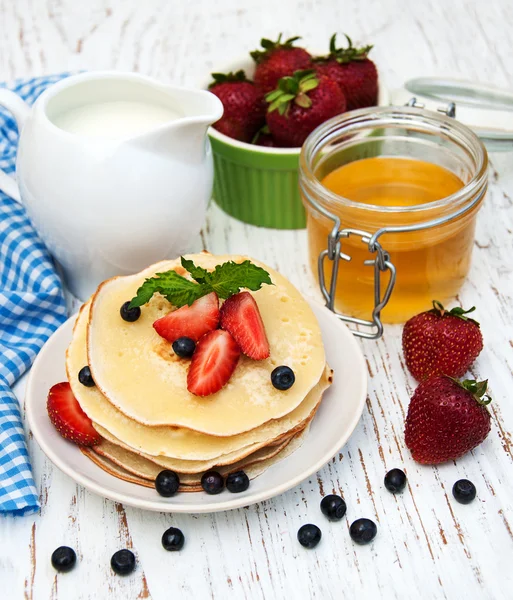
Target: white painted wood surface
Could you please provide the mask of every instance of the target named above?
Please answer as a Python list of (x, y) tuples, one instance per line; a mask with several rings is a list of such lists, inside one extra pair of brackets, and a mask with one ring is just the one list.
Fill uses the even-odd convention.
[[(380, 342), (361, 342), (368, 361), (370, 384), (368, 403), (360, 424), (346, 447), (316, 476), (278, 498), (234, 512), (199, 516), (175, 516), (145, 512), (116, 504), (86, 492), (50, 464), (32, 439), (30, 445), (42, 506), (40, 515), (22, 518), (0, 518), (0, 597), (4, 599), (202, 598), (436, 598), (499, 599), (512, 598), (513, 520), (513, 404), (511, 391), (513, 360), (513, 295), (511, 258), (513, 254), (513, 154), (492, 156), (490, 194), (479, 218), (471, 276), (458, 298), (464, 306), (477, 304), (486, 346), (472, 374), (491, 380), (493, 429), (485, 443), (465, 458), (436, 468), (415, 465), (403, 443), (403, 422), (414, 383), (405, 372), (400, 349), (400, 326), (389, 327)], [(513, 4), (507, 0), (431, 0), (427, 2), (356, 0), (247, 0), (145, 1), (0, 0), (0, 80), (67, 70), (110, 68), (139, 71), (169, 81), (192, 84), (213, 68), (255, 47), (261, 35), (302, 34), (310, 47), (322, 48), (335, 28), (376, 46), (373, 52), (384, 82), (392, 88), (412, 76), (442, 74), (483, 81), (513, 89)], [(307, 268), (305, 233), (262, 230), (240, 224), (212, 206), (199, 246), (214, 252), (248, 253), (283, 271), (304, 293), (316, 292)], [(365, 515), (378, 523), (378, 537), (369, 547), (354, 546), (347, 533), (350, 522)], [(330, 492), (342, 493), (349, 507), (346, 520), (329, 524), (318, 510), (321, 497)], [(121, 547), (133, 547), (138, 559), (137, 572), (126, 578), (114, 577), (109, 567), (110, 555)], [(80, 564), (71, 574), (57, 576), (50, 564), (51, 551), (63, 543), (75, 547)], [(392, 467), (405, 468), (410, 485), (403, 495), (394, 497), (383, 489), (383, 475)], [(305, 551), (296, 541), (297, 528), (308, 521), (321, 525), (323, 541), (314, 551)], [(452, 483), (463, 476), (477, 485), (478, 499), (468, 507), (457, 504), (451, 497)], [(182, 553), (165, 553), (159, 542), (163, 532), (171, 523), (185, 531), (186, 545)]]

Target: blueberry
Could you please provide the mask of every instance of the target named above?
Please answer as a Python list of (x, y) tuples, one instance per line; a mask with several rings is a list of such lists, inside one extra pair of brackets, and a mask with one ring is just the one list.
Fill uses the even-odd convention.
[(135, 568), (135, 562), (136, 564), (135, 555), (130, 550), (126, 549), (122, 549), (114, 553), (111, 558), (111, 566), (115, 573), (119, 575), (127, 575), (131, 573)]
[(403, 491), (406, 485), (407, 479), (405, 473), (400, 469), (394, 468), (388, 472), (385, 476), (384, 480), (384, 484), (387, 490), (394, 494), (399, 493)]
[(157, 491), (161, 496), (166, 497), (170, 497), (176, 494), (178, 490), (180, 481), (178, 475), (174, 472), (170, 470), (162, 470), (157, 476), (155, 480), (155, 487)]
[(52, 553), (51, 560), (52, 565), (57, 571), (62, 572), (68, 572), (75, 566), (76, 562), (76, 555), (75, 551), (71, 548), (66, 546), (61, 546)]
[(228, 474), (226, 481), (226, 487), (230, 492), (234, 493), (238, 493), (246, 491), (249, 488), (250, 482), (249, 478), (246, 473), (242, 470), (234, 473)]
[(95, 383), (90, 370), (89, 366), (84, 366), (79, 372), (78, 376), (79, 382), (83, 385), (87, 387), (91, 387), (95, 386)]
[(185, 539), (183, 534), (181, 530), (175, 527), (171, 527), (166, 530), (162, 536), (162, 545), (166, 551), (180, 551), (183, 547)]
[(300, 544), (306, 548), (313, 548), (320, 542), (322, 535), (321, 530), (316, 525), (312, 524), (305, 524), (298, 530), (297, 537)]
[(360, 518), (353, 522), (350, 527), (350, 535), (353, 541), (359, 544), (363, 545), (368, 543), (372, 541), (375, 537), (377, 533), (377, 526), (372, 520), (364, 518)]
[(181, 337), (173, 342), (172, 347), (176, 355), (182, 358), (188, 358), (192, 357), (196, 347), (196, 343), (191, 338), (185, 337)]
[(138, 320), (141, 314), (141, 310), (140, 307), (129, 308), (130, 301), (126, 301), (121, 307), (120, 312), (122, 319), (128, 322), (133, 322)]
[(224, 487), (224, 482), (223, 478), (219, 472), (213, 471), (208, 471), (202, 475), (201, 481), (202, 489), (209, 494), (213, 495), (221, 493)]
[(453, 497), (454, 495), (455, 500), (462, 504), (468, 504), (474, 500), (476, 496), (476, 488), (474, 484), (470, 481), (465, 479), (457, 480), (452, 489)]
[(295, 380), (295, 376), (293, 371), (290, 367), (286, 366), (278, 366), (272, 371), (271, 376), (271, 381), (273, 385), (276, 389), (284, 391), (289, 389), (294, 384)]
[(321, 500), (320, 507), (323, 514), (331, 521), (337, 521), (343, 518), (346, 513), (347, 508), (344, 500), (339, 496), (332, 494), (326, 496)]

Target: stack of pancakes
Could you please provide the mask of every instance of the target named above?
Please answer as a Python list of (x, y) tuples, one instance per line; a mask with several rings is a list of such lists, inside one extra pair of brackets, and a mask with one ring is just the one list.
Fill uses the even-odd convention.
[[(332, 373), (327, 365), (320, 329), (312, 310), (296, 289), (281, 275), (257, 261), (251, 261), (269, 272), (273, 284), (252, 293), (262, 316), (270, 346), (270, 358), (259, 362), (242, 355), (231, 379), (222, 390), (207, 397), (197, 397), (188, 392), (186, 379), (190, 360), (177, 357), (170, 344), (155, 332), (152, 324), (174, 308), (162, 295), (156, 294), (141, 309), (141, 316), (136, 322), (125, 322), (120, 315), (120, 307), (133, 296), (147, 278), (172, 269), (181, 275), (188, 276), (178, 260), (160, 262), (135, 275), (114, 278), (103, 283), (92, 297), (80, 310), (66, 358), (67, 375), (74, 395), (102, 438), (102, 443), (82, 451), (104, 470), (121, 479), (152, 487), (157, 474), (165, 468), (178, 472), (182, 491), (201, 491), (200, 479), (205, 470), (215, 469), (224, 475), (243, 469), (251, 479), (277, 461), (287, 456), (299, 446), (319, 405), (324, 391), (330, 385)], [(286, 365), (293, 369), (296, 378), (293, 386), (287, 391), (276, 390), (271, 383), (271, 372), (278, 365)], [(186, 257), (211, 272), (217, 265), (228, 261), (243, 262), (248, 257), (218, 256), (203, 253)], [(87, 388), (78, 381), (78, 373), (87, 364), (90, 368), (96, 386)]]

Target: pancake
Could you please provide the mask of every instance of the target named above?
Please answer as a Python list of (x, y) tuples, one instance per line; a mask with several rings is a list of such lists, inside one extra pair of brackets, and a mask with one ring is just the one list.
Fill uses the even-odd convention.
[(162, 456), (185, 460), (207, 461), (242, 449), (247, 454), (271, 443), (287, 433), (291, 434), (303, 428), (314, 415), (325, 389), (331, 384), (331, 370), (326, 365), (320, 379), (299, 406), (282, 418), (270, 421), (251, 431), (228, 437), (211, 436), (188, 429), (172, 427), (145, 426), (127, 417), (110, 403), (101, 393), (97, 387), (86, 387), (78, 382), (78, 371), (87, 364), (86, 341), (86, 333), (89, 314), (89, 303), (81, 308), (75, 324), (72, 340), (66, 355), (66, 369), (72, 390), (82, 408), (92, 421), (105, 429), (113, 436), (132, 449), (153, 456)]
[(237, 451), (214, 458), (207, 461), (183, 460), (159, 456), (153, 456), (143, 453), (135, 451), (115, 437), (97, 423), (93, 423), (94, 427), (103, 439), (120, 448), (131, 453), (136, 453), (142, 458), (153, 462), (163, 468), (169, 469), (181, 473), (202, 473), (215, 466), (221, 466), (228, 465), (241, 460), (247, 456), (254, 458), (261, 455), (265, 459), (270, 450), (276, 447), (280, 447), (292, 438), (293, 434), (287, 434), (283, 436), (262, 448), (261, 444), (254, 444)]
[[(111, 475), (123, 480), (150, 488), (154, 488), (153, 480), (138, 476), (121, 467), (107, 458), (97, 453), (93, 447), (90, 448), (82, 447), (80, 449), (84, 455), (91, 459), (96, 465)], [(245, 471), (249, 478), (251, 480), (262, 474), (270, 467), (279, 461), (284, 459), (300, 447), (304, 439), (308, 433), (308, 427), (302, 433), (291, 440), (286, 447), (273, 457), (247, 467)], [(201, 485), (188, 485), (180, 484), (179, 492), (195, 492), (202, 491)]]
[[(269, 421), (284, 417), (296, 409), (319, 381), (325, 368), (325, 354), (319, 325), (310, 307), (293, 285), (278, 273), (255, 260), (250, 261), (269, 272), (274, 285), (264, 285), (259, 291), (251, 292), (257, 303), (264, 323), (271, 350), (270, 358), (258, 362), (242, 355), (229, 383), (221, 391), (204, 398), (188, 393), (186, 382), (189, 361), (176, 358), (169, 343), (155, 332), (152, 322), (170, 312), (172, 306), (162, 295), (156, 294), (141, 310), (141, 317), (135, 322), (128, 323), (120, 317), (119, 311), (122, 304), (133, 297), (146, 279), (157, 273), (173, 269), (180, 274), (186, 273), (178, 260), (159, 262), (136, 275), (113, 278), (101, 284), (93, 298), (88, 326), (87, 341), (88, 363), (98, 389), (111, 404), (130, 419), (146, 426), (174, 426), (187, 428), (213, 436), (232, 436), (251, 431)], [(294, 385), (287, 391), (279, 391), (272, 385), (270, 375), (275, 366), (285, 364), (292, 368), (296, 378)], [(239, 256), (214, 256), (205, 253), (186, 256), (200, 266), (211, 271), (218, 265), (228, 261), (242, 262), (248, 258)]]
[[(94, 452), (108, 459), (119, 466), (137, 476), (146, 479), (154, 480), (164, 467), (135, 453), (114, 444), (103, 439), (102, 442), (94, 447)], [(212, 468), (218, 471), (223, 475), (239, 470), (245, 469), (251, 465), (273, 457), (286, 447), (291, 442), (292, 436), (277, 446), (263, 448), (239, 461), (229, 465), (223, 466), (214, 464), (200, 472), (194, 473), (186, 473), (178, 471), (181, 483), (187, 485), (200, 485), (201, 478), (202, 474)]]

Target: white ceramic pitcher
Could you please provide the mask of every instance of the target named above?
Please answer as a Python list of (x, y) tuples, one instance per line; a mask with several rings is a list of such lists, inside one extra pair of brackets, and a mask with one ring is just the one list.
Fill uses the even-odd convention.
[[(162, 259), (177, 256), (189, 248), (202, 227), (213, 184), (213, 167), (210, 147), (206, 134), (207, 128), (221, 117), (224, 108), (218, 98), (207, 91), (195, 91), (162, 84), (146, 76), (113, 72), (94, 72), (75, 75), (60, 81), (44, 91), (31, 108), (12, 92), (0, 89), (0, 104), (13, 114), (21, 131), (16, 168), (16, 180), (0, 171), (0, 189), (23, 205), (46, 245), (62, 267), (70, 290), (82, 300), (86, 299), (101, 281), (114, 275), (132, 273)], [(164, 123), (166, 114), (174, 117)]]

